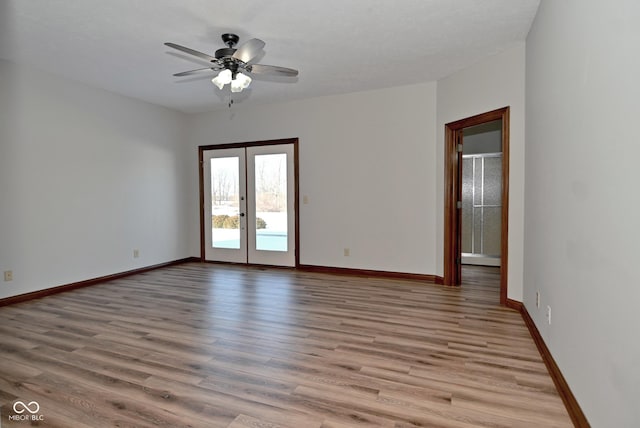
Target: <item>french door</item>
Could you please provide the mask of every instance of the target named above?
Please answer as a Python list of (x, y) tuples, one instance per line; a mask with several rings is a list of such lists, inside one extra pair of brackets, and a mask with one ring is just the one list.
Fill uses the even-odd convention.
[(204, 202), (204, 258), (209, 261), (216, 261), (287, 266), (295, 266), (295, 193), (294, 144), (269, 145), (203, 150), (202, 155)]

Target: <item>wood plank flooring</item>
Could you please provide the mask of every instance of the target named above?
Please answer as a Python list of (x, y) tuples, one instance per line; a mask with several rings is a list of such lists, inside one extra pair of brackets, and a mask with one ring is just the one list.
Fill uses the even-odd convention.
[(464, 268), (466, 282), (460, 290), (412, 281), (354, 277), (263, 268), (187, 263), (11, 306), (0, 307), (0, 426), (95, 427), (297, 427), (312, 428), (375, 427), (566, 427), (572, 424), (519, 313), (498, 305), (497, 268)]

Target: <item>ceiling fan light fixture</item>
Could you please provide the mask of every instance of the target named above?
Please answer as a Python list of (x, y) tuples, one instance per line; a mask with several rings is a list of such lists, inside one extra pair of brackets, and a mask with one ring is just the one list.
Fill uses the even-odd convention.
[(216, 77), (212, 79), (212, 83), (217, 86), (221, 91), (224, 86), (224, 85), (232, 82), (232, 74), (231, 70), (227, 69), (225, 69), (220, 72)]
[(232, 80), (231, 85), (231, 92), (240, 92), (248, 87), (252, 80), (250, 77), (242, 73), (237, 73), (235, 79)]

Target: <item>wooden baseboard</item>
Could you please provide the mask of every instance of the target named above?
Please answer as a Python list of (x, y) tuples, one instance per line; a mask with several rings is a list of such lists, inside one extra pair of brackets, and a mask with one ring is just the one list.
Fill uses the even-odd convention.
[(194, 261), (198, 262), (201, 260), (195, 256), (145, 267), (86, 280), (45, 289), (0, 299), (0, 307), (13, 304), (44, 297), (51, 295), (97, 284), (126, 277), (137, 274), (142, 273), (161, 268)]
[(297, 269), (304, 271), (313, 272), (355, 276), (397, 279), (414, 280), (437, 284), (442, 284), (442, 278), (434, 275), (408, 273), (385, 271), (335, 267), (311, 265), (298, 265)]
[(524, 307), (522, 303), (518, 301), (510, 299), (507, 298), (505, 304), (506, 307), (513, 309), (521, 313), (522, 313)]
[(519, 311), (539, 351), (559, 394), (563, 401), (571, 419), (576, 427), (590, 427), (590, 425), (565, 379), (551, 354), (533, 320), (529, 314), (525, 306), (520, 302), (509, 299), (507, 299), (506, 306)]
[(302, 271), (343, 275), (347, 275), (363, 277), (372, 277), (396, 279), (414, 280), (442, 285), (444, 278), (434, 275), (407, 273), (387, 271), (369, 270), (337, 267), (313, 265), (300, 264), (295, 267), (288, 267), (267, 265), (223, 262), (213, 261), (209, 261), (202, 259), (196, 259), (205, 263), (239, 265), (237, 266), (254, 267), (260, 268), (262, 267), (278, 269), (294, 269)]

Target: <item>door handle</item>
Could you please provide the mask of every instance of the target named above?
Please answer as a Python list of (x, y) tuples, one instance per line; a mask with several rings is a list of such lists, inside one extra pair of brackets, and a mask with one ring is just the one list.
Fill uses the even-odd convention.
[(240, 215), (239, 213), (240, 217), (244, 217), (245, 215), (245, 213), (240, 213)]

